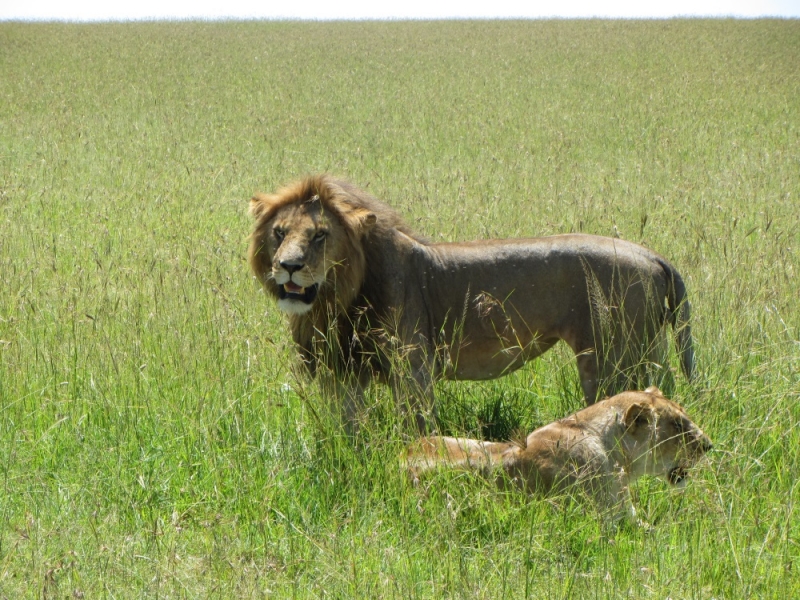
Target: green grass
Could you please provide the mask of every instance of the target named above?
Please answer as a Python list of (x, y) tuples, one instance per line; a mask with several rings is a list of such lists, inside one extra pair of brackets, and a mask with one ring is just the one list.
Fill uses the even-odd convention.
[[(671, 21), (413, 22), (409, 23), (150, 23), (85, 25), (0, 23), (0, 598), (520, 597), (541, 598), (788, 598), (800, 596), (800, 520), (797, 475), (800, 470), (800, 27), (798, 21)], [(676, 377), (676, 397), (714, 441), (716, 450), (684, 492), (647, 479), (634, 489), (637, 507), (654, 528), (604, 531), (596, 513), (566, 499), (533, 499), (502, 493), (466, 474), (439, 473), (416, 490), (406, 483), (398, 459), (403, 445), (387, 389), (373, 390), (374, 416), (355, 445), (328, 421), (318, 419), (319, 390), (292, 374), (292, 348), (282, 318), (259, 290), (245, 263), (248, 197), (317, 170), (345, 176), (394, 205), (425, 235), (446, 240), (586, 231), (639, 241), (667, 256), (684, 274), (692, 301), (699, 376), (695, 384)], [(513, 426), (529, 429), (581, 407), (574, 359), (561, 347), (510, 378), (488, 383), (445, 383), (437, 387), (443, 422), (452, 431), (503, 437)]]

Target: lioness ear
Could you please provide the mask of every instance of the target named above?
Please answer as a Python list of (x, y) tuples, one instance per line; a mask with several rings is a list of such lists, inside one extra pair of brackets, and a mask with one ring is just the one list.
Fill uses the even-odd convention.
[(648, 425), (653, 417), (653, 411), (651, 407), (645, 404), (637, 403), (630, 406), (625, 412), (623, 420), (626, 428), (631, 429), (643, 425)]
[(645, 393), (649, 393), (663, 398), (664, 396), (663, 394), (659, 388), (655, 386), (651, 386), (645, 389)]

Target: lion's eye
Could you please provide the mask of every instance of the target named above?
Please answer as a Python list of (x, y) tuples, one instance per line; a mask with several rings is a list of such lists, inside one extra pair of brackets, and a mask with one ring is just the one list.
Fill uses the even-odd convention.
[(282, 229), (277, 227), (273, 229), (273, 233), (275, 237), (278, 241), (282, 241), (285, 237), (285, 231)]
[(679, 434), (683, 434), (688, 433), (689, 429), (685, 423), (680, 419), (676, 419), (674, 422), (674, 426), (678, 433)]
[(313, 237), (313, 241), (316, 242), (320, 242), (325, 239), (327, 235), (327, 231), (322, 230), (318, 230)]

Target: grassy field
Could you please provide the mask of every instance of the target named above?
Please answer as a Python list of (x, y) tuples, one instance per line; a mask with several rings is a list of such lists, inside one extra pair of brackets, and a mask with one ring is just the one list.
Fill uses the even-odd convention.
[[(0, 24), (0, 598), (524, 598), (800, 598), (800, 128), (800, 21), (502, 22)], [(398, 458), (403, 446), (387, 389), (374, 389), (374, 416), (357, 445), (315, 414), (319, 390), (291, 374), (292, 351), (282, 318), (257, 287), (246, 265), (249, 196), (318, 170), (345, 176), (395, 206), (426, 236), (448, 240), (585, 231), (639, 241), (668, 257), (685, 276), (693, 306), (699, 377), (692, 383), (677, 375), (675, 396), (715, 442), (715, 450), (682, 492), (650, 478), (634, 489), (638, 509), (654, 528), (604, 529), (597, 513), (565, 498), (537, 499), (496, 491), (476, 478), (443, 472), (416, 489), (406, 483)], [(494, 421), (530, 429), (581, 407), (577, 373), (569, 352), (562, 347), (503, 381), (438, 385), (444, 428), (478, 434)]]

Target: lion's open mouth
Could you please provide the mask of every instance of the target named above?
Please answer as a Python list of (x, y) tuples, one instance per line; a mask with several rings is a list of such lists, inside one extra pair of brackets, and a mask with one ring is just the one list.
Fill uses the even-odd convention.
[(316, 284), (305, 288), (290, 281), (279, 287), (278, 291), (280, 299), (298, 300), (310, 305), (316, 298), (319, 286)]
[(679, 485), (685, 482), (688, 475), (687, 469), (682, 466), (677, 466), (670, 470), (668, 474), (668, 481), (673, 485)]

